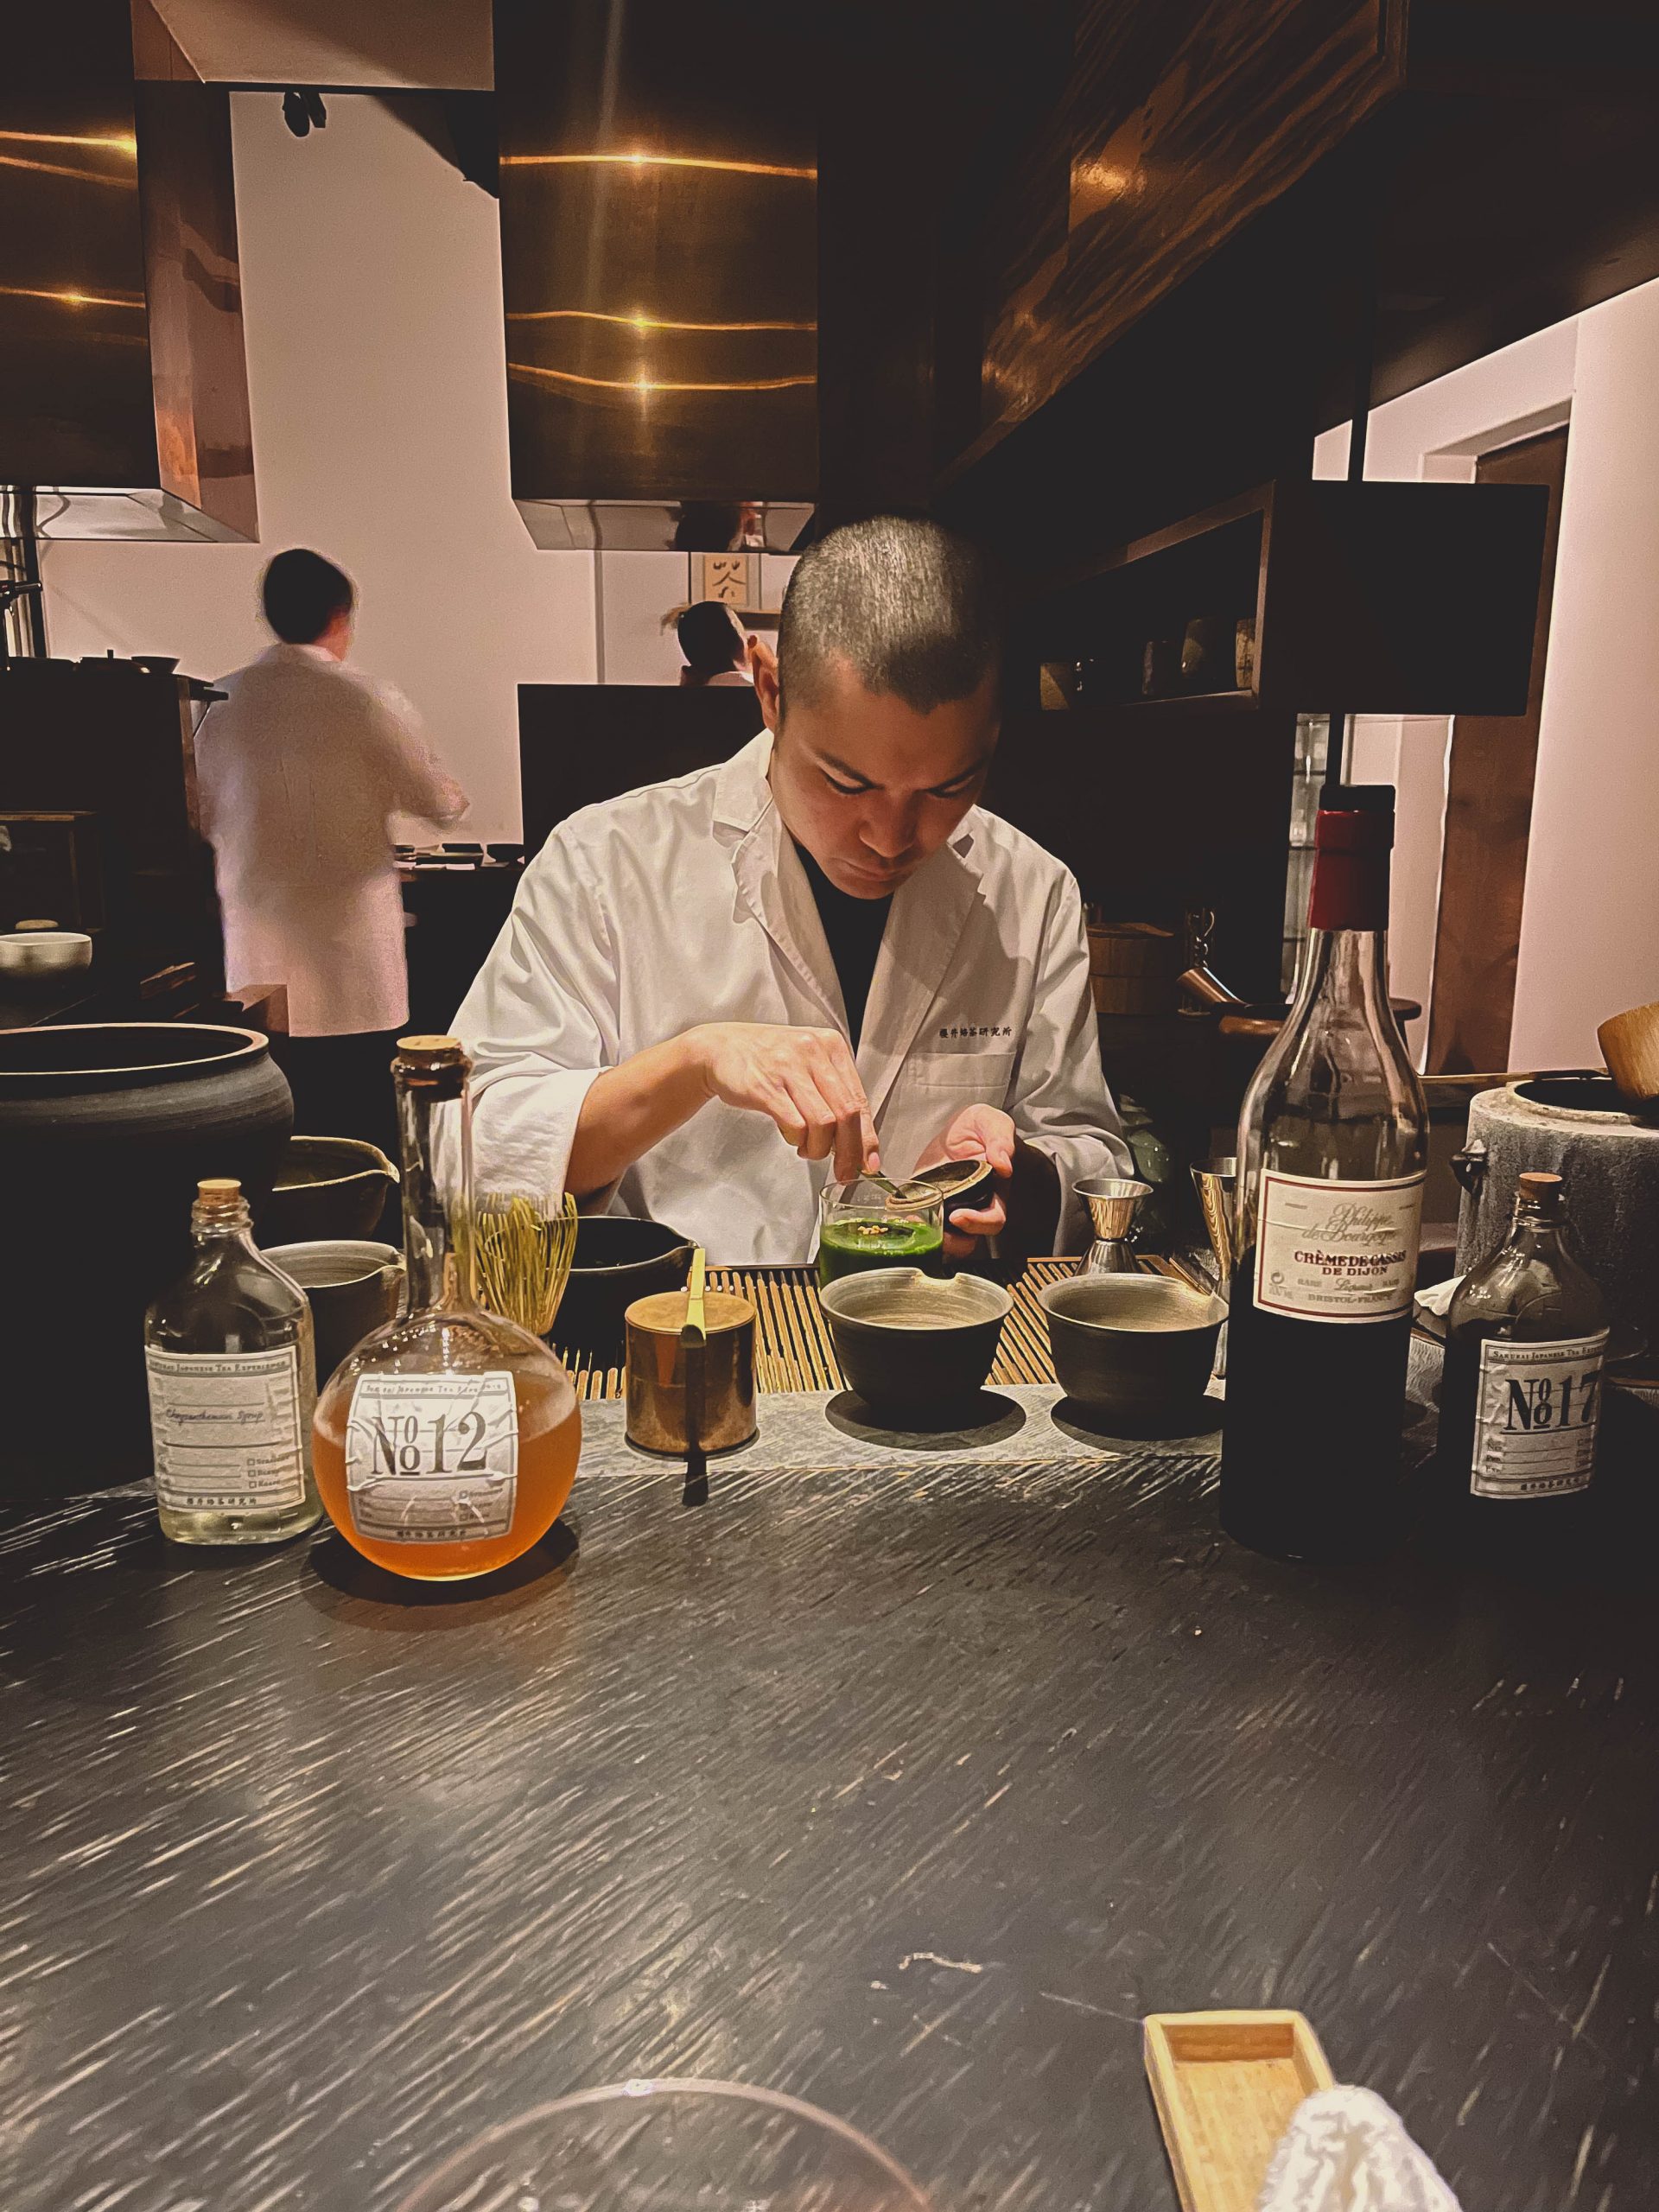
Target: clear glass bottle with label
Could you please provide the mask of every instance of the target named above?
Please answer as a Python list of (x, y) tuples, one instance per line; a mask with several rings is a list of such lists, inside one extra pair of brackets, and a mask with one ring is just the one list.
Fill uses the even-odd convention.
[(541, 1340), (479, 1306), (474, 1288), (468, 1058), (454, 1038), (404, 1038), (392, 1064), (402, 1141), (407, 1273), (403, 1308), (396, 1320), (367, 1336), (334, 1373), (317, 1407), (313, 1453), (322, 1499), (339, 1531), (365, 1556), (397, 1573), (420, 1580), (452, 1580), (483, 1573), (514, 1560), (547, 1533), (562, 1510), (573, 1484), (582, 1438), (578, 1401), (565, 1368)]
[(1294, 1004), (1249, 1086), (1241, 1110), (1237, 1146), (1235, 1238), (1220, 1489), (1223, 1525), (1240, 1541), (1281, 1556), (1358, 1557), (1386, 1547), (1399, 1519), (1405, 1385), (1427, 1141), (1427, 1107), (1388, 996), (1387, 934), (1394, 793), (1389, 786), (1332, 785), (1320, 793), (1306, 944)]
[(1608, 1329), (1602, 1293), (1567, 1246), (1567, 1202), (1560, 1176), (1530, 1172), (1519, 1176), (1511, 1232), (1500, 1249), (1466, 1274), (1449, 1306), (1437, 1455), (1444, 1496), (1477, 1548), (1497, 1551), (1556, 1542), (1583, 1519), (1594, 1468)]
[(189, 1272), (154, 1301), (145, 1319), (145, 1342), (158, 1512), (163, 1534), (178, 1542), (220, 1545), (262, 1544), (292, 1538), (316, 1524), (321, 1510), (310, 1464), (310, 1431), (315, 1390), (312, 1320), (304, 1293), (252, 1243), (251, 1212), (237, 1180), (214, 1179), (200, 1181), (190, 1220), (196, 1249)]

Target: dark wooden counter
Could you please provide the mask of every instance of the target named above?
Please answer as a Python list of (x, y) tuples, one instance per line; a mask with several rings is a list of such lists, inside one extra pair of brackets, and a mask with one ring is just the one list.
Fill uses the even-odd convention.
[(1615, 1580), (1538, 1591), (1480, 1579), (1414, 1553), (1368, 1573), (1318, 1573), (1254, 1559), (1216, 1535), (1211, 1461), (1183, 1443), (1119, 1452), (1052, 1427), (1041, 1392), (1018, 1392), (1028, 1456), (913, 1452), (874, 1474), (828, 1423), (819, 1465), (769, 1474), (760, 1456), (723, 1463), (709, 1510), (680, 1510), (677, 1470), (631, 1463), (614, 1440), (620, 1408), (588, 1406), (592, 1446), (574, 1501), (580, 1551), (485, 1595), (403, 1595), (330, 1537), (243, 1560), (166, 1550), (142, 1496), (113, 1496), (0, 1524), (5, 1883), (0, 2189), (9, 2212), (385, 2212), (415, 2174), (480, 2126), (569, 2088), (654, 2071), (728, 2075), (799, 2092), (868, 2129), (935, 2191), (940, 2210), (1154, 2212), (1175, 2202), (1141, 2071), (1137, 2022), (1151, 2008), (1295, 2004), (1318, 2024), (1337, 2071), (1394, 2100), (1473, 2212), (1647, 2212), (1659, 2196), (1659, 2102), (1654, 2093), (1659, 1714), (1652, 1545), (1626, 1547)]

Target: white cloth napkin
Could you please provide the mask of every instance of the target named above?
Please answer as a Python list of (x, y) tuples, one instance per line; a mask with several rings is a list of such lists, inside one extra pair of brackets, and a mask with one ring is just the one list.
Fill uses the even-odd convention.
[(1337, 2087), (1312, 2094), (1300, 2105), (1273, 2158), (1258, 2198), (1256, 2212), (1459, 2212), (1458, 2202), (1388, 2104), (1370, 2090), (1357, 2087)]
[(1446, 1316), (1453, 1296), (1464, 1280), (1463, 1274), (1456, 1274), (1416, 1293), (1414, 1303), (1419, 1310), (1442, 1319)]

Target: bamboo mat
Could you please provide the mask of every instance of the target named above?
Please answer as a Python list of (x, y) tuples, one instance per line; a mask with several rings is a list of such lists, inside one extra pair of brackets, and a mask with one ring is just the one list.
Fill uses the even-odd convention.
[[(710, 1268), (709, 1286), (743, 1295), (757, 1311), (756, 1382), (759, 1391), (840, 1390), (845, 1383), (817, 1299), (816, 1272), (808, 1266)], [(1003, 1385), (1054, 1382), (1046, 1327), (1037, 1294), (1043, 1286), (1076, 1271), (1075, 1260), (1033, 1260), (1013, 1288), (1015, 1305), (1005, 1325), (990, 1381)], [(622, 1396), (621, 1370), (593, 1368), (587, 1356), (566, 1356), (568, 1367), (583, 1400), (614, 1399)]]

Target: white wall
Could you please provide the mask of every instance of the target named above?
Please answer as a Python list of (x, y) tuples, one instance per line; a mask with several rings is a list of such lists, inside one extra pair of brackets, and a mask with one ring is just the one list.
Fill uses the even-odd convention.
[(1517, 973), (1512, 1062), (1525, 1066), (1600, 1065), (1594, 1028), (1611, 1014), (1659, 998), (1659, 282), (1591, 309), (1580, 318), (1572, 418)]
[(51, 649), (61, 656), (116, 650), (176, 653), (190, 672), (215, 675), (241, 664), (269, 641), (257, 615), (257, 576), (270, 552), (306, 543), (339, 561), (355, 577), (362, 601), (356, 660), (400, 686), (422, 713), (436, 750), (472, 794), (471, 835), (512, 838), (519, 830), (516, 686), (520, 681), (592, 682), (595, 673), (591, 559), (535, 549), (510, 499), (497, 207), (370, 97), (328, 95), (328, 126), (300, 142), (283, 124), (280, 94), (241, 93), (232, 102), (245, 315), (262, 542), (258, 546), (54, 543), (42, 556)]
[[(1575, 384), (1580, 319), (1571, 319), (1379, 407), (1368, 424), (1365, 475), (1381, 480), (1472, 480), (1478, 455), (1571, 419), (1567, 497), (1574, 498), (1574, 452), (1580, 431)], [(1408, 1028), (1408, 1041), (1420, 1059), (1427, 1043), (1440, 889), (1451, 726), (1449, 717), (1357, 716), (1351, 768), (1355, 779), (1393, 783), (1398, 798), (1390, 923), (1390, 977), (1396, 993), (1419, 1000), (1426, 1014)], [(1339, 478), (1347, 467), (1349, 429), (1343, 424), (1317, 442), (1313, 474)], [(1549, 829), (1535, 816), (1527, 893), (1531, 902), (1536, 874), (1552, 865)], [(1569, 558), (1564, 515), (1546, 691), (1546, 715), (1561, 620), (1560, 581)], [(1519, 990), (1511, 1065), (1543, 1065), (1524, 1053)]]
[(591, 556), (599, 572), (599, 601), (603, 641), (602, 681), (609, 684), (677, 684), (684, 663), (672, 623), (664, 627), (664, 613), (687, 605), (690, 591), (690, 556), (669, 551), (630, 551)]

